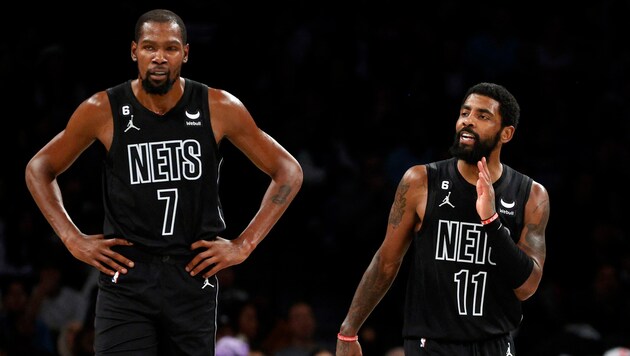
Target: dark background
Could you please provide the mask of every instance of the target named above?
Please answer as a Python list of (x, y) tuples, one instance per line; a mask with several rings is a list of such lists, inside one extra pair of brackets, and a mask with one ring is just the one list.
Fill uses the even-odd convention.
[[(383, 238), (396, 183), (408, 166), (447, 157), (461, 98), (468, 87), (482, 80), (503, 84), (518, 98), (523, 112), (515, 137), (503, 150), (503, 162), (533, 177), (548, 189), (551, 201), (551, 215), (547, 231), (547, 259), (543, 279), (536, 295), (524, 303), (524, 321), (516, 336), (519, 355), (595, 355), (612, 346), (629, 346), (630, 259), (627, 226), (629, 136), (630, 60), (627, 25), (630, 2), (610, 0), (576, 6), (539, 1), (463, 3), (455, 1), (406, 4), (388, 1), (375, 4), (295, 1), (287, 4), (187, 1), (173, 3), (152, 1), (95, 3), (67, 10), (53, 3), (35, 7), (26, 2), (4, 16), (13, 18), (13, 24), (3, 20), (1, 48), (4, 124), (0, 143), (3, 155), (0, 183), (0, 274), (31, 273), (53, 253), (67, 265), (68, 283), (80, 287), (88, 273), (88, 268), (72, 258), (54, 236), (23, 184), (25, 164), (34, 153), (64, 127), (74, 108), (91, 94), (138, 75), (129, 53), (136, 17), (151, 8), (166, 7), (180, 14), (189, 28), (190, 57), (182, 75), (231, 92), (243, 101), (261, 128), (283, 144), (302, 163), (306, 177), (301, 192), (278, 225), (245, 263), (234, 267), (236, 286), (264, 303), (264, 317), (269, 328), (293, 300), (307, 299), (315, 308), (321, 338), (333, 341), (363, 272)], [(223, 237), (236, 237), (256, 211), (268, 180), (228, 143), (221, 146), (226, 159), (220, 186), (228, 228)], [(103, 150), (96, 143), (60, 179), (66, 205), (76, 224), (88, 234), (101, 231), (100, 167)], [(400, 336), (405, 270), (365, 324), (376, 329), (383, 350), (401, 344)]]

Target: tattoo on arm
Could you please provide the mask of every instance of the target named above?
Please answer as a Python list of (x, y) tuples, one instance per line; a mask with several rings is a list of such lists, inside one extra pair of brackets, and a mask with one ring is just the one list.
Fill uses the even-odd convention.
[(388, 221), (392, 226), (396, 227), (400, 224), (406, 205), (407, 201), (405, 195), (409, 189), (409, 183), (401, 182), (398, 187), (396, 193), (395, 199), (391, 209)]
[(543, 262), (546, 254), (545, 233), (545, 229), (547, 225), (549, 217), (549, 207), (548, 200), (546, 200), (536, 207), (536, 210), (541, 209), (540, 214), (540, 221), (537, 223), (531, 223), (527, 224), (527, 228), (528, 232), (525, 237), (524, 251), (529, 255), (539, 257), (533, 259), (537, 264), (540, 257)]
[(286, 185), (284, 185), (280, 187), (278, 192), (272, 197), (272, 201), (276, 204), (280, 205), (286, 203), (287, 198), (291, 192), (291, 188)]
[(349, 324), (358, 328), (367, 318), (389, 289), (400, 267), (400, 262), (395, 266), (390, 266), (390, 268), (386, 268), (379, 261), (381, 258), (380, 254), (377, 252), (361, 280), (361, 281), (354, 297), (348, 315)]

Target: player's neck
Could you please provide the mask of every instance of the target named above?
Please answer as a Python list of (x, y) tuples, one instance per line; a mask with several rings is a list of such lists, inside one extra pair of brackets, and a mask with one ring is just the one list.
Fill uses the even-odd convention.
[(184, 79), (180, 78), (166, 94), (162, 95), (148, 93), (143, 89), (139, 80), (134, 80), (132, 87), (134, 94), (140, 103), (149, 110), (158, 115), (164, 115), (174, 107), (180, 100), (183, 94), (185, 83)]

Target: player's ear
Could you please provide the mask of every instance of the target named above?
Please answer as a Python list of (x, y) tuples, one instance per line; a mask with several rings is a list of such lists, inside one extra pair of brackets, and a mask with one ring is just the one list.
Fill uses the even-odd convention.
[(188, 59), (189, 51), (189, 44), (187, 44), (184, 46), (184, 50), (183, 63), (187, 63)]
[(507, 126), (503, 128), (502, 127), (501, 138), (502, 143), (505, 143), (510, 141), (513, 137), (515, 131), (515, 127), (513, 126)]
[(134, 40), (133, 42), (132, 40), (131, 44), (130, 55), (131, 53), (131, 58), (135, 63), (137, 60), (137, 54), (136, 56), (137, 45)]

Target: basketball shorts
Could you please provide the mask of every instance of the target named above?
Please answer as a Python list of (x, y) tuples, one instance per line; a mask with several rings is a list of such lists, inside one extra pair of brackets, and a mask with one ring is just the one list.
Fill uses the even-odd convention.
[(96, 356), (107, 355), (125, 355), (144, 356), (171, 355), (206, 356), (215, 354), (218, 285), (216, 275), (206, 279), (199, 275), (192, 277), (185, 270), (185, 266), (193, 256), (157, 256), (126, 249), (121, 253), (135, 262), (135, 266), (128, 269), (128, 273), (112, 277), (103, 273), (99, 276), (94, 325), (95, 329), (95, 352)]

